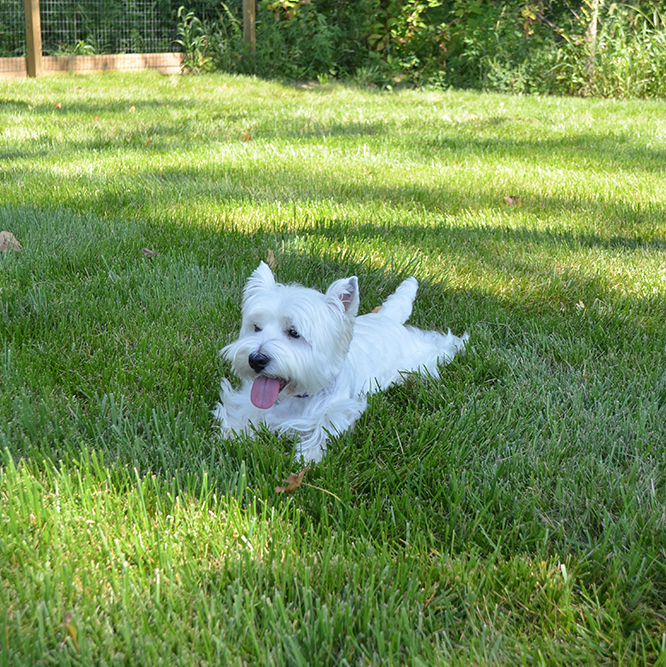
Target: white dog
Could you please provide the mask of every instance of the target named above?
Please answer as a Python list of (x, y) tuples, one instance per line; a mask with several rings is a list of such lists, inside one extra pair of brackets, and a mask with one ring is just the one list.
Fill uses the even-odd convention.
[(330, 434), (340, 433), (351, 427), (366, 407), (366, 395), (386, 388), (393, 383), (401, 381), (403, 372), (425, 371), (437, 377), (438, 363), (451, 361), (456, 353), (463, 350), (468, 337), (421, 330), (403, 324), (411, 314), (418, 283), (415, 278), (406, 279), (376, 313), (356, 317), (359, 303), (358, 280), (352, 277), (333, 282), (325, 294), (304, 287), (277, 283), (268, 265), (262, 262), (248, 280), (243, 296), (242, 323), (239, 339), (221, 350), (243, 382), (242, 389), (236, 393), (226, 379), (222, 381), (221, 400), (214, 413), (220, 423), (224, 438), (243, 434), (253, 436), (256, 427), (263, 425), (272, 431), (300, 436), (297, 454), (310, 461), (320, 461), (326, 450), (326, 441)]

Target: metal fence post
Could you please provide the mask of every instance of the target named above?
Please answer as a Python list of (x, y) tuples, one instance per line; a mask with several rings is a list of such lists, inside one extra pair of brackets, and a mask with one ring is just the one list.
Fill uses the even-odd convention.
[(42, 55), (41, 26), (39, 8), (39, 0), (24, 0), (25, 21), (26, 33), (26, 69), (28, 77), (38, 77), (42, 75)]

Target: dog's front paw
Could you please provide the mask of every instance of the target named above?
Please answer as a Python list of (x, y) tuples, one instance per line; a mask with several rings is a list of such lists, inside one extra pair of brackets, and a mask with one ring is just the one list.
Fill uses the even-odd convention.
[(305, 464), (313, 463), (317, 463), (321, 462), (325, 454), (325, 449), (320, 448), (314, 449), (304, 449), (297, 445), (295, 456), (296, 460), (302, 460)]
[(320, 463), (326, 453), (326, 448), (327, 434), (323, 429), (319, 429), (301, 437), (296, 446), (295, 459), (301, 459), (307, 463)]
[(231, 429), (227, 418), (227, 411), (222, 403), (218, 403), (212, 412), (214, 418), (218, 421), (223, 435), (227, 438)]

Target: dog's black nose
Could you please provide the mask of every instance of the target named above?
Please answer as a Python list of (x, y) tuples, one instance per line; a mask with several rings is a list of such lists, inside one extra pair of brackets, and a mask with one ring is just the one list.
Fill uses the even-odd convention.
[(263, 371), (270, 362), (270, 358), (266, 355), (262, 353), (253, 353), (249, 355), (248, 361), (250, 366), (255, 372), (259, 373)]

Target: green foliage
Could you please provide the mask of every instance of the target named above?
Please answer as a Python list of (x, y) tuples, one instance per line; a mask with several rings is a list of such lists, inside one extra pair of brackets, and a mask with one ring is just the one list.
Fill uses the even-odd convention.
[(253, 53), (243, 39), (243, 27), (241, 22), (223, 1), (220, 5), (222, 12), (216, 19), (209, 22), (210, 27), (206, 34), (210, 45), (211, 63), (213, 69), (229, 72), (239, 72), (248, 73), (251, 69), (250, 61)]
[(88, 40), (79, 40), (73, 47), (66, 44), (59, 44), (58, 49), (53, 55), (62, 56), (95, 55), (97, 52), (95, 45), (89, 38)]
[(586, 66), (590, 51), (584, 35), (585, 20), (576, 21), (566, 43), (562, 45), (555, 70), (557, 77), (556, 89), (571, 94), (610, 97), (666, 97), (666, 24), (663, 13), (654, 7), (652, 12), (648, 13), (636, 7), (618, 3), (611, 3), (600, 21), (593, 67), (589, 72)]
[(255, 53), (243, 42), (241, 5), (237, 0), (221, 4), (219, 13), (208, 22), (208, 39), (214, 51), (216, 66), (224, 71), (256, 74), (262, 76), (292, 79), (313, 79), (324, 76), (335, 77), (353, 72), (364, 59), (358, 55), (366, 52), (362, 27), (366, 24), (370, 2), (366, 0), (357, 3), (352, 12), (345, 11), (342, 3), (293, 0), (279, 2), (263, 0), (257, 3), (257, 17), (256, 26), (257, 48)]
[(262, 48), (257, 51), (255, 67), (258, 74), (273, 76), (284, 76), (291, 79), (312, 79), (321, 74), (335, 74), (336, 46), (340, 39), (340, 28), (323, 12), (313, 3), (296, 0), (273, 2), (269, 0), (262, 0), (259, 10), (259, 19), (257, 27), (257, 39)]
[(646, 2), (635, 6), (622, 2), (601, 5), (594, 68), (589, 67), (590, 46), (586, 37), (591, 17), (586, 0), (575, 5), (557, 0), (505, 0), (359, 0), (262, 0), (257, 4), (257, 51), (252, 53), (242, 39), (240, 0), (230, 0), (215, 15), (200, 5), (208, 18), (206, 36), (215, 66), (226, 71), (290, 79), (351, 78), (361, 85), (389, 86), (399, 84), (481, 89), (513, 93), (559, 93), (583, 95), (659, 97), (665, 95), (666, 32), (660, 7)]
[[(82, 55), (93, 53), (140, 52), (148, 41), (145, 25), (148, 16), (156, 19), (152, 49), (183, 49), (187, 72), (206, 72), (212, 69), (279, 79), (319, 81), (350, 80), (363, 87), (420, 86), (484, 90), (517, 94), (529, 93), (613, 97), (664, 97), (666, 93), (666, 0), (257, 0), (256, 49), (251, 49), (243, 40), (242, 0), (154, 0), (150, 8), (138, 2), (83, 0), (73, 3), (56, 0), (43, 18), (45, 54)], [(16, 0), (0, 0), (0, 54), (19, 55), (24, 53), (23, 14)], [(593, 6), (598, 8), (595, 40), (590, 41)], [(60, 35), (60, 25), (66, 24), (71, 33), (65, 40)]]
[(208, 70), (213, 59), (208, 53), (208, 40), (204, 26), (201, 20), (195, 16), (193, 11), (185, 12), (185, 7), (181, 6), (178, 11), (177, 15), (178, 21), (178, 32), (179, 38), (174, 42), (182, 47), (184, 53), (183, 64), (187, 71), (194, 73), (198, 73)]
[(544, 66), (544, 57), (547, 58), (549, 33), (540, 23), (535, 21), (533, 12), (527, 11), (524, 3), (489, 3), (482, 0), (470, 2), (459, 1), (454, 4), (453, 11), (455, 17), (446, 46), (448, 55), (445, 82), (455, 87), (484, 89), (515, 93), (534, 92), (545, 77), (548, 68)]
[(367, 39), (370, 49), (381, 55), (389, 66), (395, 77), (415, 81), (424, 81), (445, 67), (445, 46), (448, 36), (448, 28), (444, 22), (437, 22), (444, 16), (440, 9), (443, 3), (438, 0), (417, 1), (406, 3), (401, 0), (391, 0), (387, 3), (378, 3), (371, 24), (371, 33)]

